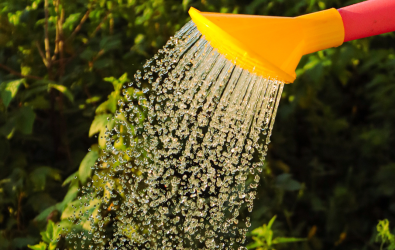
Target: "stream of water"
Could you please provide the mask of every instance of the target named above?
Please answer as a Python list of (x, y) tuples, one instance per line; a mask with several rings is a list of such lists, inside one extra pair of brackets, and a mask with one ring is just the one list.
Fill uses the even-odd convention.
[(138, 71), (133, 82), (123, 86), (123, 100), (119, 100), (114, 120), (115, 126), (106, 133), (106, 147), (101, 149), (103, 153), (96, 163), (92, 181), (82, 188), (79, 204), (70, 220), (85, 230), (71, 230), (65, 238), (77, 248), (98, 249), (245, 249), (246, 233), (251, 223), (247, 213), (252, 210), (276, 114), (284, 84), (276, 80), (266, 79), (236, 66), (210, 46), (193, 23), (189, 22), (151, 59), (147, 61), (142, 72)]

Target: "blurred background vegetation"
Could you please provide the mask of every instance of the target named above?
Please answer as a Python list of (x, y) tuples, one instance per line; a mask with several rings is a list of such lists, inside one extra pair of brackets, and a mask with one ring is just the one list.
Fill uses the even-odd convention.
[[(189, 20), (187, 9), (192, 6), (203, 11), (268, 15), (294, 16), (333, 7), (338, 8), (358, 1), (320, 0), (179, 0), (0, 0), (0, 249), (27, 249), (27, 245), (34, 245), (33, 249), (69, 248), (56, 242), (61, 227), (70, 227), (66, 219), (71, 213), (70, 205), (91, 175), (91, 167), (99, 156), (98, 145), (104, 143), (99, 136), (104, 134), (107, 120), (116, 110), (121, 84), (126, 81), (180, 28)], [(369, 249), (395, 249), (395, 240), (387, 220), (395, 222), (395, 33), (350, 42), (340, 47), (305, 56), (298, 67), (296, 83), (285, 87), (258, 195), (252, 214), (250, 247), (261, 249), (301, 249), (305, 250), (336, 249), (354, 250)], [(287, 242), (283, 237), (295, 237), (296, 242), (274, 245), (271, 238)], [(305, 238), (300, 243), (296, 238)]]

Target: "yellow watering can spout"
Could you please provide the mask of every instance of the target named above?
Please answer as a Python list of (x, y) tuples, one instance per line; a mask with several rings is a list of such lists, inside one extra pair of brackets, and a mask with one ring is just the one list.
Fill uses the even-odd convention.
[(233, 14), (207, 13), (191, 8), (189, 13), (193, 21), (199, 30), (211, 44), (215, 48), (227, 58), (242, 68), (262, 76), (270, 78), (276, 78), (287, 83), (293, 82), (296, 77), (295, 70), (302, 56), (314, 52), (332, 47), (340, 46), (343, 43), (345, 34), (342, 18), (336, 8), (301, 16), (295, 18), (245, 15)]

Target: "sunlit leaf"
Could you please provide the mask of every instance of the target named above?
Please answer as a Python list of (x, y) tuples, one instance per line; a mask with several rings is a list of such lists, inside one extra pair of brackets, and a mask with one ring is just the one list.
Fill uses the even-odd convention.
[(97, 133), (101, 132), (106, 130), (106, 127), (109, 122), (107, 119), (108, 119), (109, 115), (105, 114), (101, 114), (103, 115), (96, 115), (95, 118), (92, 123), (89, 131), (89, 135), (90, 137)]
[(81, 182), (81, 183), (85, 183), (90, 176), (92, 171), (92, 168), (94, 165), (99, 156), (99, 150), (97, 146), (97, 145), (91, 147), (91, 151), (87, 153), (87, 154), (82, 161), (80, 165), (78, 173), (79, 173), (79, 178)]
[(56, 225), (55, 224), (53, 221), (49, 220), (47, 226), (46, 231), (40, 233), (44, 242), (48, 244), (48, 250), (53, 250), (56, 246), (56, 242), (59, 240), (57, 240), (62, 229)]
[(74, 173), (68, 177), (66, 179), (62, 184), (62, 186), (64, 186), (68, 184), (69, 183), (71, 183), (78, 178), (78, 172), (76, 172)]
[(35, 250), (46, 250), (47, 246), (48, 245), (44, 242), (40, 242), (39, 244), (33, 245), (28, 245), (29, 248)]
[(72, 13), (74, 14), (70, 14), (65, 20), (63, 24), (63, 28), (66, 30), (70, 30), (71, 31), (75, 25), (80, 19), (81, 13)]
[(70, 102), (74, 102), (74, 98), (72, 92), (71, 94), (71, 90), (70, 92), (67, 87), (62, 85), (50, 83), (50, 84), (47, 85), (49, 86), (47, 87), (56, 89), (65, 95), (70, 101)]
[(0, 126), (0, 132), (5, 138), (10, 139), (11, 139), (14, 134), (15, 131), (16, 119), (15, 117), (11, 117), (1, 128)]
[(90, 104), (93, 103), (100, 101), (100, 99), (103, 97), (99, 96), (93, 96), (95, 97), (88, 98), (86, 101), (86, 103)]
[(272, 226), (277, 217), (278, 216), (273, 216), (271, 220), (269, 222), (267, 226), (268, 229), (271, 229)]
[(15, 97), (18, 91), (19, 86), (24, 83), (25, 79), (17, 79), (19, 80), (15, 80), (4, 82), (3, 81), (0, 85), (0, 92), (3, 103), (7, 108), (11, 101), (14, 97)]

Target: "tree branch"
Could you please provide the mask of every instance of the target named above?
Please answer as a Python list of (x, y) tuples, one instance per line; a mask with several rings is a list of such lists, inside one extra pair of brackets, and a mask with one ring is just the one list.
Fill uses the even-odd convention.
[(45, 31), (45, 41), (44, 39), (45, 47), (45, 56), (47, 63), (47, 67), (50, 71), (51, 63), (51, 57), (49, 40), (48, 27), (49, 12), (48, 8), (48, 0), (45, 0), (44, 6), (45, 10), (44, 9), (45, 15), (45, 23), (44, 27)]
[(12, 74), (13, 75), (18, 76), (23, 78), (39, 80), (42, 80), (43, 78), (37, 76), (29, 75), (24, 75), (8, 67), (7, 66), (0, 63), (0, 68), (2, 68), (6, 70)]
[(93, 7), (89, 8), (80, 21), (80, 22), (69, 37), (67, 38), (66, 42), (70, 41), (79, 31), (82, 27), (82, 26), (88, 18), (90, 13), (92, 9), (92, 8)]
[[(52, 88), (51, 88), (49, 93), (50, 97), (50, 122), (52, 130), (53, 140), (53, 146), (55, 150), (55, 159), (58, 159), (59, 155), (60, 133), (57, 124), (57, 120), (58, 122), (56, 111), (55, 113), (56, 94)], [(45, 36), (44, 40), (45, 48), (45, 59), (47, 63), (46, 65), (48, 73), (48, 76), (49, 80), (54, 80), (52, 72), (52, 62), (51, 57), (49, 40), (48, 27), (49, 11), (48, 0), (45, 0), (44, 5), (45, 19), (44, 30)]]
[(58, 44), (59, 48), (60, 58), (60, 70), (59, 68), (60, 74), (60, 76), (61, 78), (64, 73), (65, 68), (64, 61), (64, 40), (63, 29), (63, 25), (65, 18), (65, 12), (63, 4), (61, 6), (60, 4), (60, 0), (56, 0), (58, 1), (58, 8), (61, 7), (60, 16), (59, 21), (58, 19), (59, 40)]
[(101, 21), (94, 31), (92, 33), (90, 36), (90, 37), (94, 37), (99, 30), (100, 30), (103, 23), (107, 20), (108, 16), (110, 13), (110, 11), (108, 11), (105, 16)]
[(56, 31), (55, 46), (54, 53), (51, 60), (53, 61), (55, 60), (57, 55), (59, 51), (59, 29), (58, 25), (59, 21), (59, 12), (58, 14), (59, 8), (59, 0), (54, 0), (53, 3), (53, 4), (55, 8), (55, 12), (57, 13), (56, 18)]
[[(71, 62), (76, 56), (82, 53), (85, 49), (84, 47), (83, 49), (81, 49), (76, 53), (74, 53), (71, 57), (67, 58), (63, 58), (62, 60), (57, 60), (52, 63), (64, 63), (64, 66)], [(94, 31), (90, 36), (90, 38), (94, 37), (97, 32), (101, 29), (101, 26), (105, 21), (110, 13), (111, 12), (107, 12), (105, 16), (98, 25)], [(103, 52), (99, 52), (97, 56), (95, 57), (101, 56), (104, 51)], [(88, 39), (88, 40), (85, 44), (89, 43), (90, 39)], [(67, 42), (67, 41), (69, 38), (65, 41)]]
[(23, 228), (23, 226), (21, 222), (22, 212), (22, 200), (25, 195), (22, 191), (18, 196), (18, 200), (17, 217), (17, 226), (18, 230), (22, 230)]
[[(59, 61), (59, 69), (58, 71), (59, 79), (60, 81), (63, 76), (65, 71), (64, 56), (64, 44), (63, 25), (65, 18), (65, 12), (64, 5), (63, 1), (59, 0), (55, 0), (57, 1), (58, 15), (57, 21), (58, 39), (58, 46), (60, 58)], [(61, 93), (59, 93), (58, 102), (61, 121), (60, 126), (61, 131), (62, 131), (67, 134), (67, 125), (66, 120), (64, 116), (64, 95)], [(70, 163), (72, 163), (72, 159), (71, 154), (69, 142), (67, 137), (64, 137), (63, 142), (64, 140), (64, 145), (67, 156)], [(59, 9), (60, 11), (60, 18), (59, 15)]]
[(38, 41), (35, 42), (35, 43), (41, 57), (45, 66), (48, 67), (48, 63), (43, 52), (43, 50), (42, 50)]

